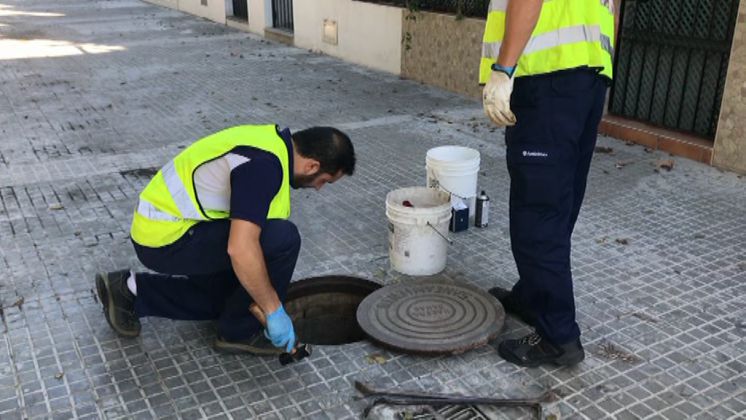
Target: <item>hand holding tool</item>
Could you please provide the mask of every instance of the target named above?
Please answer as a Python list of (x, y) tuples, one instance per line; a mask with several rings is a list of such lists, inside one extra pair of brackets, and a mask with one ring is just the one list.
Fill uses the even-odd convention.
[[(265, 328), (265, 335), (269, 335), (268, 337), (275, 345), (275, 341), (271, 336), (273, 332), (270, 329), (270, 323), (278, 323), (280, 324), (272, 327), (276, 329), (277, 342), (280, 346), (285, 345), (287, 350), (279, 355), (279, 361), (283, 366), (310, 356), (312, 349), (310, 345), (306, 344), (297, 343), (295, 339), (295, 335), (292, 322), (282, 306), (268, 317), (256, 303), (252, 303), (249, 308), (251, 312)], [(289, 332), (287, 327), (289, 322)]]
[(277, 347), (285, 347), (286, 351), (289, 352), (295, 347), (295, 334), (292, 321), (285, 311), (283, 306), (281, 304), (275, 311), (267, 315), (266, 314), (265, 336), (272, 341), (272, 344)]
[(507, 126), (511, 126), (515, 124), (516, 118), (510, 108), (510, 99), (513, 88), (513, 78), (509, 77), (507, 73), (500, 71), (492, 71), (490, 77), (483, 90), (483, 107), (485, 113), (493, 123), (500, 127)]

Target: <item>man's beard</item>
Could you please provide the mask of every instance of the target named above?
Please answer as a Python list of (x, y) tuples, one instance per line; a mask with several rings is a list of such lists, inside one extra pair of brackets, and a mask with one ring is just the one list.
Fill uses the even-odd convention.
[(316, 180), (320, 173), (318, 172), (311, 175), (294, 175), (293, 180), (293, 188), (296, 189), (309, 188), (313, 188), (312, 183)]

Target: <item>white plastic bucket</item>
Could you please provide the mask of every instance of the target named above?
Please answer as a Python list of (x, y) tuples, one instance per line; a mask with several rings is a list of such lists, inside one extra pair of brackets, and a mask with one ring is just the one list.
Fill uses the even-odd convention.
[(431, 188), (439, 188), (464, 199), (469, 207), (469, 213), (472, 218), (475, 213), (475, 205), (477, 193), (477, 184), (480, 165), (480, 154), (477, 150), (461, 146), (447, 145), (429, 149), (426, 155), (427, 186)]
[[(401, 273), (409, 275), (430, 275), (438, 273), (445, 268), (448, 247), (449, 243), (447, 239), (448, 227), (451, 215), (450, 195), (442, 190), (423, 187), (411, 187), (394, 190), (388, 193), (386, 197), (386, 214), (389, 221), (388, 225), (389, 255), (392, 268)], [(405, 200), (410, 202), (414, 207), (408, 207), (402, 204)]]

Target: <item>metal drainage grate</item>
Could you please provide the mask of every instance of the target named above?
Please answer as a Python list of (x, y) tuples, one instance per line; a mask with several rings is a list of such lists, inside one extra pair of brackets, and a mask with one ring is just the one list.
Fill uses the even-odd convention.
[(409, 411), (401, 411), (397, 413), (396, 418), (399, 419), (422, 420), (433, 420), (437, 419), (456, 420), (489, 420), (492, 418), (475, 406), (445, 406), (436, 410), (429, 408), (424, 409), (413, 413)]

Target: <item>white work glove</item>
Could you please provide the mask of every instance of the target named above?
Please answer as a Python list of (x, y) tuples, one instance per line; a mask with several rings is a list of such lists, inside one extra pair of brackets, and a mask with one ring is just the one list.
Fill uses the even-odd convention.
[(501, 71), (492, 71), (490, 77), (483, 90), (483, 106), (485, 113), (495, 125), (502, 127), (505, 126), (511, 126), (515, 124), (516, 118), (510, 108), (510, 99), (513, 88), (513, 79), (505, 73)]

